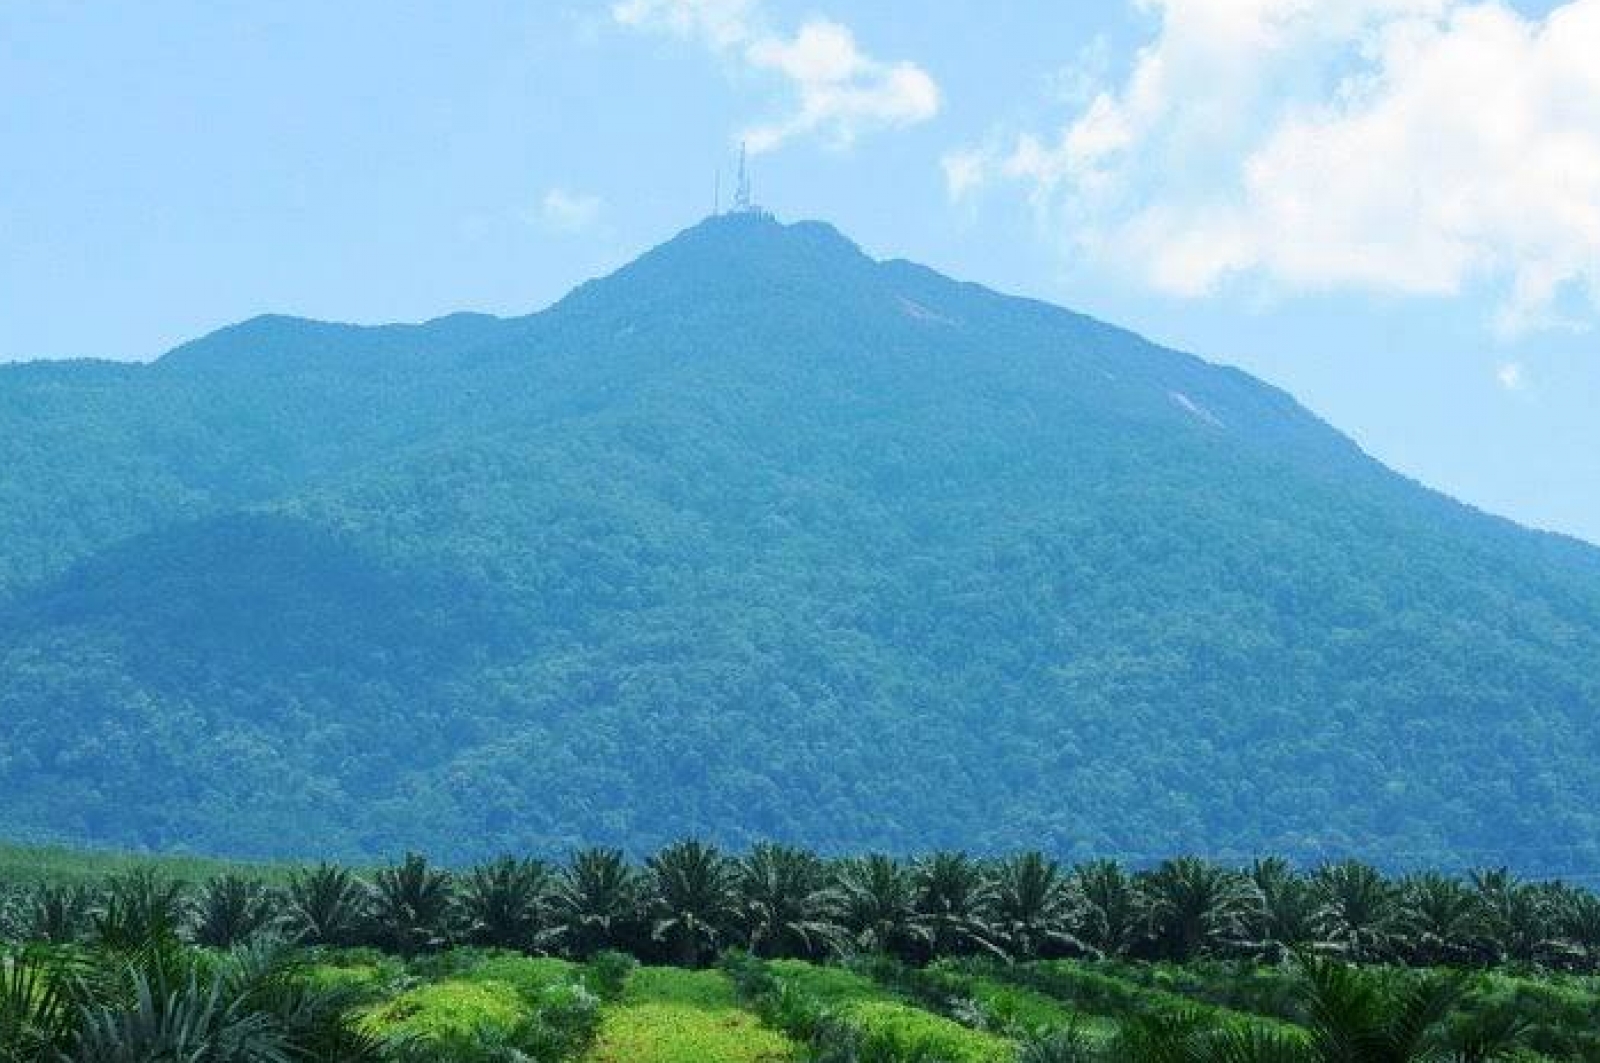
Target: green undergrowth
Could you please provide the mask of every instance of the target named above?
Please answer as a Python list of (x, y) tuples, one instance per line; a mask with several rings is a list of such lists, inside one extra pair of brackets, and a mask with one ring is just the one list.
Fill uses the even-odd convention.
[(1092, 1040), (1107, 1040), (1115, 1031), (1115, 1023), (1073, 1007), (1046, 993), (993, 976), (983, 965), (959, 961), (940, 961), (923, 968), (909, 967), (891, 959), (880, 957), (858, 962), (857, 968), (880, 984), (958, 1022), (1015, 1038), (1073, 1028)]
[(732, 982), (720, 971), (693, 971), (670, 968), (642, 968), (632, 974), (621, 1002), (607, 1009), (598, 1039), (585, 1058), (590, 1063), (779, 1063), (800, 1058), (795, 1045), (781, 1033), (762, 1026), (757, 1017), (742, 1007)]
[(1167, 996), (1179, 997), (1226, 1010), (1271, 1017), (1294, 1023), (1303, 1022), (1305, 1017), (1298, 974), (1287, 967), (1228, 960), (1202, 960), (1188, 964), (1105, 961), (1096, 964), (1095, 971)]
[(1070, 1006), (1074, 1010), (1111, 1021), (1154, 1014), (1182, 1014), (1194, 1016), (1219, 1025), (1252, 1028), (1268, 1032), (1291, 1033), (1299, 1028), (1281, 1015), (1263, 1015), (1225, 1007), (1150, 984), (1141, 984), (1075, 960), (1047, 960), (1021, 964), (982, 964), (975, 968), (993, 980), (1030, 989)]
[(1523, 1025), (1526, 1046), (1544, 1057), (1583, 1063), (1600, 1063), (1600, 988), (1592, 978), (1549, 977), (1531, 978), (1485, 972), (1473, 978), (1474, 993), (1466, 1010), (1473, 1015), (1513, 1016)]
[(416, 986), (373, 1008), (363, 1017), (362, 1026), (368, 1031), (382, 1036), (436, 1041), (477, 1035), (486, 1031), (509, 1032), (528, 1015), (527, 1003), (513, 986), (497, 982), (471, 982), (460, 979), (450, 979)]
[(353, 948), (349, 949), (315, 949), (308, 953), (304, 976), (316, 986), (351, 990), (375, 998), (384, 994), (393, 987), (404, 983), (408, 978), (405, 963), (374, 949)]
[[(574, 1058), (593, 1043), (601, 1024), (601, 1000), (586, 986), (582, 968), (567, 961), (480, 950), (463, 949), (413, 960), (397, 983), (398, 991), (365, 1009), (358, 1023), (363, 1031), (395, 1046), (395, 1054), (406, 1063), (489, 1063), (505, 1059), (525, 1059), (535, 1063), (557, 1063)], [(356, 980), (381, 977), (383, 969), (359, 963), (342, 968), (331, 964), (318, 967), (321, 976)]]
[(769, 981), (763, 987), (761, 974), (754, 971), (747, 977), (767, 1018), (797, 1037), (830, 1046), (843, 1041), (863, 1059), (923, 1059), (957, 1063), (1000, 1063), (1014, 1058), (1015, 1048), (1009, 1039), (986, 1030), (972, 1028), (943, 1015), (932, 1013), (900, 992), (884, 987), (862, 973), (838, 967), (822, 967), (796, 960), (779, 960), (759, 965)]

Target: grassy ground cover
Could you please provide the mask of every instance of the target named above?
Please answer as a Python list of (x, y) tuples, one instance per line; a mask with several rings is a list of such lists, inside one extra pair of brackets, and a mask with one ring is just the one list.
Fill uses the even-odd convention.
[(1248, 1026), (1283, 1032), (1293, 1031), (1296, 1027), (1279, 1015), (1253, 1013), (1216, 1005), (1151, 984), (1140, 984), (1101, 968), (1072, 960), (1049, 960), (1015, 965), (994, 964), (981, 968), (986, 976), (1000, 982), (1025, 987), (1067, 1004), (1075, 1010), (1112, 1021), (1153, 1012), (1200, 1014), (1216, 1023)]
[(62, 847), (0, 844), (0, 882), (22, 885), (36, 883), (71, 884), (96, 882), (108, 875), (154, 865), (171, 877), (193, 882), (210, 878), (225, 872), (234, 871), (272, 881), (287, 878), (288, 866), (238, 863), (201, 857), (168, 855), (155, 857), (107, 850), (68, 849)]
[(1115, 1023), (1109, 1019), (1077, 1008), (1040, 991), (954, 965), (935, 965), (931, 970), (938, 976), (947, 977), (953, 990), (969, 998), (979, 1006), (987, 1023), (993, 1028), (1006, 1031), (1035, 1033), (1073, 1026), (1095, 1041), (1108, 1039), (1115, 1031)]
[(884, 1046), (906, 1058), (936, 1059), (953, 1063), (997, 1063), (1014, 1059), (1015, 1047), (1009, 1039), (987, 1031), (969, 1028), (951, 1019), (925, 1010), (899, 993), (886, 988), (860, 973), (837, 967), (820, 967), (800, 961), (778, 960), (768, 966), (775, 976), (858, 1028), (867, 1040)]
[(798, 1058), (795, 1045), (781, 1034), (762, 1026), (754, 1015), (742, 1008), (730, 980), (720, 972), (643, 967), (632, 974), (621, 1002), (606, 1009), (598, 1040), (586, 1056), (587, 1063), (781, 1063)]
[(500, 982), (449, 979), (417, 986), (373, 1007), (362, 1019), (363, 1029), (385, 1037), (437, 1041), (479, 1037), (489, 1032), (508, 1033), (528, 1016), (529, 1010), (522, 996), (514, 987)]

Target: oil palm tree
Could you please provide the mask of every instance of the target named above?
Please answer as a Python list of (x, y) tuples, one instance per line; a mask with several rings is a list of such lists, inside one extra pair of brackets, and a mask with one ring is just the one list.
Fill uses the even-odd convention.
[(1261, 911), (1261, 895), (1247, 876), (1194, 857), (1183, 857), (1165, 861), (1143, 879), (1142, 885), (1158, 946), (1171, 958), (1182, 963), (1224, 945), (1238, 942), (1246, 936), (1248, 924)]
[(131, 951), (149, 948), (170, 949), (176, 946), (189, 917), (188, 889), (184, 883), (167, 877), (153, 867), (138, 867), (108, 879), (99, 907), (91, 914), (92, 936), (95, 943), (109, 949)]
[(1244, 1063), (1312, 1063), (1303, 1044), (1263, 1036), (1253, 1031), (1223, 1029), (1197, 1011), (1156, 1010), (1131, 1015), (1121, 1021), (1102, 1058), (1107, 1063)]
[(1483, 937), (1485, 929), (1479, 900), (1459, 879), (1431, 872), (1405, 877), (1398, 886), (1403, 932), (1401, 937), (1408, 960), (1421, 965), (1432, 966), (1464, 963), (1472, 958), (1475, 946)]
[(349, 870), (323, 862), (314, 868), (296, 871), (291, 875), (287, 889), (286, 924), (292, 934), (305, 944), (333, 946), (354, 944), (364, 923), (366, 903), (370, 895), (369, 887)]
[(1194, 1014), (1155, 1012), (1125, 1022), (1111, 1046), (1110, 1058), (1148, 1063), (1482, 1063), (1511, 1058), (1518, 1051), (1523, 1026), (1514, 1018), (1469, 1019), (1462, 1009), (1468, 985), (1461, 975), (1416, 975), (1400, 978), (1302, 952), (1298, 954), (1301, 983), (1298, 993), (1305, 1016), (1302, 1033), (1276, 1031), (1256, 1026), (1217, 1026)]
[(101, 987), (81, 1003), (68, 1047), (58, 1059), (62, 1063), (283, 1063), (306, 1061), (331, 1063), (378, 1063), (380, 1044), (349, 1026), (346, 1016), (353, 1002), (348, 990), (320, 987), (306, 977), (291, 953), (275, 946), (234, 950), (216, 960), (190, 953), (175, 965), (134, 962), (123, 968), (115, 988)]
[(67, 944), (78, 941), (87, 929), (95, 898), (94, 892), (84, 885), (40, 884), (21, 896), (16, 905), (15, 921), (22, 940), (36, 943)]
[(756, 956), (775, 957), (794, 956), (811, 958), (840, 949), (842, 930), (837, 918), (840, 902), (839, 894), (829, 886), (826, 864), (813, 853), (785, 846), (761, 842), (736, 864), (736, 884), (741, 920), (750, 952)]
[(1505, 868), (1473, 872), (1471, 880), (1485, 937), (1497, 962), (1527, 965), (1536, 962), (1551, 946), (1552, 929), (1547, 892), (1541, 888), (1524, 882)]
[(531, 952), (542, 950), (553, 937), (552, 897), (555, 883), (550, 867), (542, 861), (504, 856), (491, 862), (473, 868), (462, 881), (460, 895), (465, 938), (474, 943)]
[(841, 861), (835, 869), (835, 884), (840, 896), (840, 913), (850, 947), (858, 951), (906, 956), (930, 943), (930, 933), (917, 908), (917, 890), (909, 870), (891, 857), (879, 853)]
[(711, 954), (738, 917), (739, 910), (733, 865), (713, 846), (693, 839), (671, 844), (647, 860), (650, 901), (652, 938), (665, 943), (678, 966), (696, 967)]
[(406, 957), (445, 946), (451, 940), (455, 915), (452, 878), (448, 872), (432, 867), (421, 854), (408, 853), (399, 865), (379, 870), (373, 877), (369, 911), (381, 939), (386, 946)]
[(86, 998), (83, 962), (68, 952), (32, 944), (12, 954), (0, 953), (0, 1061), (7, 1063), (57, 1063), (75, 1038), (81, 1001)]
[(998, 941), (1013, 959), (1031, 959), (1059, 951), (1081, 953), (1089, 950), (1072, 932), (1071, 928), (1080, 911), (1081, 902), (1069, 877), (1062, 872), (1059, 864), (1035, 850), (1005, 860), (995, 868), (993, 878), (993, 928)]
[(275, 928), (280, 918), (278, 898), (259, 881), (237, 874), (229, 873), (209, 880), (202, 886), (196, 899), (193, 937), (197, 943), (212, 947), (229, 948)]
[(944, 851), (935, 853), (914, 864), (915, 906), (918, 917), (927, 930), (929, 947), (935, 957), (984, 952), (1004, 958), (1004, 951), (996, 942), (997, 934), (991, 919), (995, 890), (983, 867), (964, 853)]
[(1551, 897), (1551, 913), (1554, 926), (1561, 942), (1569, 957), (1570, 964), (1584, 970), (1593, 970), (1600, 959), (1600, 897), (1586, 890), (1562, 887)]
[(591, 848), (576, 853), (556, 883), (553, 898), (556, 917), (562, 939), (574, 954), (585, 958), (601, 950), (627, 947), (641, 915), (642, 888), (639, 877), (619, 849)]
[(1255, 861), (1248, 875), (1259, 896), (1260, 903), (1252, 923), (1256, 951), (1274, 960), (1281, 961), (1294, 951), (1312, 944), (1316, 939), (1317, 900), (1311, 884), (1284, 859), (1275, 856)]
[(292, 1058), (299, 1063), (379, 1063), (390, 1058), (383, 1039), (362, 1029), (355, 1017), (359, 1007), (369, 1001), (360, 986), (324, 983), (310, 976), (309, 961), (299, 950), (275, 942), (259, 940), (230, 952), (209, 972), (220, 976), (225, 997), (242, 1001), (245, 1007), (270, 1016), (290, 1046)]
[(1148, 936), (1149, 920), (1145, 898), (1119, 863), (1109, 860), (1098, 860), (1082, 864), (1074, 870), (1073, 877), (1082, 902), (1077, 929), (1078, 937), (1102, 955), (1121, 956)]
[(1311, 877), (1318, 902), (1317, 925), (1319, 937), (1359, 963), (1386, 956), (1401, 925), (1397, 893), (1394, 887), (1371, 866), (1353, 860), (1322, 866)]
[(1317, 1063), (1412, 1063), (1416, 1061), (1468, 1060), (1479, 1063), (1508, 1057), (1518, 1046), (1521, 1030), (1517, 1024), (1455, 1023), (1469, 988), (1463, 974), (1426, 974), (1399, 979), (1326, 958), (1303, 956), (1301, 960), (1309, 1046)]

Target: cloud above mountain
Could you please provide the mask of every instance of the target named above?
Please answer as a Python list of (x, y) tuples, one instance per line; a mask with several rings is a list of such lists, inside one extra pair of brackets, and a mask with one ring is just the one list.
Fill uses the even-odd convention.
[(967, 199), (997, 185), (1024, 189), (1042, 221), (1072, 244), (1170, 294), (1199, 296), (1244, 277), (1290, 291), (1354, 288), (1412, 295), (1455, 295), (1484, 283), (1500, 292), (1499, 324), (1512, 330), (1553, 322), (1559, 305), (1600, 306), (1600, 66), (1592, 58), (1600, 33), (1600, 0), (1571, 0), (1538, 19), (1491, 0), (1141, 0), (1156, 18), (1156, 32), (1122, 77), (1103, 82), (1054, 132), (1001, 135), (952, 152), (942, 161), (950, 195)]
[(666, 32), (694, 41), (754, 74), (776, 76), (789, 88), (790, 104), (778, 115), (757, 122), (741, 133), (752, 152), (772, 151), (797, 138), (812, 135), (830, 146), (846, 147), (871, 130), (918, 124), (938, 114), (942, 100), (937, 82), (914, 61), (883, 61), (863, 51), (850, 27), (827, 18), (812, 17), (790, 34), (774, 30), (755, 0), (619, 0), (610, 10), (616, 23), (633, 28)]
[(604, 205), (599, 197), (590, 193), (575, 192), (559, 187), (551, 187), (541, 199), (534, 220), (543, 227), (561, 233), (578, 233), (589, 229), (599, 217)]

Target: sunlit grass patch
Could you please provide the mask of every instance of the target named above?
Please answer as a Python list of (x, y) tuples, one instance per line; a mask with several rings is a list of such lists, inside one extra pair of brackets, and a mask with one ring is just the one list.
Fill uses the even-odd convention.
[(552, 957), (530, 957), (509, 952), (488, 954), (482, 960), (457, 975), (461, 979), (474, 982), (497, 982), (509, 985), (530, 997), (550, 987), (570, 983), (579, 979), (579, 967), (568, 960)]
[(798, 1058), (793, 1044), (780, 1034), (761, 1026), (757, 1018), (740, 1006), (732, 984), (721, 972), (642, 967), (632, 975), (622, 1002), (607, 1010), (598, 1041), (585, 1058), (591, 1063), (780, 1063)]
[(452, 979), (416, 987), (368, 1010), (361, 1020), (362, 1027), (369, 1032), (383, 1036), (436, 1041), (472, 1037), (486, 1030), (509, 1031), (527, 1016), (529, 1010), (515, 986), (500, 982), (480, 982)]

